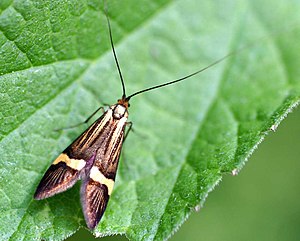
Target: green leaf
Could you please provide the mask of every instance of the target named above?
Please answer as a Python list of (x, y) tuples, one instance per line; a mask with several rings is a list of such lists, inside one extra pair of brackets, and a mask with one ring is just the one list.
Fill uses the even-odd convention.
[[(163, 240), (169, 237), (183, 222), (196, 206), (202, 206), (208, 194), (221, 179), (224, 174), (238, 172), (265, 135), (273, 129), (300, 100), (299, 38), (300, 32), (296, 27), (300, 24), (300, 5), (293, 1), (277, 0), (276, 5), (269, 1), (201, 1), (197, 0), (175, 1), (122, 1), (110, 0), (108, 6), (116, 48), (129, 94), (147, 87), (181, 77), (206, 66), (230, 52), (244, 46), (248, 46), (242, 51), (203, 73), (181, 83), (138, 96), (131, 101), (130, 120), (134, 122), (136, 133), (131, 133), (126, 141), (114, 191), (103, 219), (95, 231), (95, 235), (125, 234), (130, 240)], [(73, 125), (86, 119), (102, 102), (114, 104), (121, 95), (121, 88), (110, 47), (101, 0), (48, 1), (6, 0), (0, 2), (0, 103), (0, 147), (1, 157), (0, 180), (0, 234), (3, 240), (61, 240), (71, 235), (80, 227), (85, 226), (79, 200), (79, 185), (64, 193), (42, 201), (33, 201), (33, 194), (41, 177), (52, 161), (85, 127), (58, 132), (54, 129)]]

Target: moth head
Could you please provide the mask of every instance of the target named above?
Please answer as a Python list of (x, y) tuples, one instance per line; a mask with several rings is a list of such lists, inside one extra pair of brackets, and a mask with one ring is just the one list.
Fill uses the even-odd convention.
[(123, 98), (119, 100), (118, 100), (117, 104), (113, 106), (113, 117), (117, 119), (122, 119), (120, 118), (126, 117), (127, 119), (128, 115), (128, 109), (129, 105), (128, 101)]
[(122, 119), (120, 118), (126, 117), (127, 119), (128, 115), (128, 112), (126, 107), (120, 104), (116, 104), (113, 110), (113, 117), (116, 119)]
[(128, 99), (124, 94), (123, 97), (117, 101), (117, 104), (122, 105), (127, 109), (130, 107), (129, 101), (129, 97)]

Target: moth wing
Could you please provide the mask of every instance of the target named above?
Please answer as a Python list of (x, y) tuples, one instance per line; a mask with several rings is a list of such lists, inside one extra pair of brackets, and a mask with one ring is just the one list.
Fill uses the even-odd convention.
[(54, 195), (62, 192), (72, 187), (76, 182), (79, 179), (81, 171), (84, 167), (86, 163), (84, 160), (80, 160), (72, 159), (66, 154), (62, 153), (52, 164), (48, 169), (41, 180), (38, 186), (34, 195), (34, 198), (38, 200), (50, 197)]
[(86, 150), (86, 145), (81, 146), (81, 143), (85, 143), (90, 140), (91, 135), (100, 123), (100, 125), (105, 115), (103, 115), (97, 120), (84, 132), (69, 146), (65, 149), (63, 153), (55, 160), (46, 172), (40, 182), (34, 195), (34, 198), (38, 200), (50, 197), (54, 195), (62, 192), (72, 187), (81, 176), (84, 171), (85, 167), (90, 165), (90, 163), (93, 163), (95, 156), (91, 153)]
[[(96, 162), (94, 166), (91, 169), (89, 175), (84, 180), (81, 187), (81, 201), (84, 215), (88, 228), (93, 229), (95, 228), (101, 219), (105, 210), (114, 186), (115, 175), (117, 170), (118, 163), (116, 163), (115, 168), (113, 175), (104, 175), (105, 172), (98, 167), (99, 162)], [(118, 162), (119, 156), (118, 154), (117, 158), (117, 162)], [(113, 171), (111, 166), (109, 171)]]
[(115, 142), (114, 147), (116, 147), (109, 150), (116, 150), (107, 154), (109, 155), (103, 157), (103, 159), (100, 158), (101, 155), (96, 155), (96, 159), (94, 164), (90, 170), (89, 175), (84, 180), (81, 187), (81, 201), (84, 215), (87, 225), (89, 229), (94, 229), (97, 225), (101, 219), (105, 210), (114, 186), (114, 183), (119, 160), (123, 139), (123, 131), (119, 137), (119, 141)]
[(89, 229), (94, 229), (97, 225), (102, 217), (107, 205), (110, 196), (106, 185), (96, 181), (90, 178), (87, 178), (83, 183), (81, 187), (81, 199), (84, 215), (86, 222), (87, 225)]

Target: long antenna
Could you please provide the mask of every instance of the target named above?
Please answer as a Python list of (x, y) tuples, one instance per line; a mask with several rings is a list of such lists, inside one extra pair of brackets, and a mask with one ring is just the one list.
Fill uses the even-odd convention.
[[(219, 59), (213, 62), (207, 66), (190, 74), (180, 78), (161, 84), (150, 87), (136, 92), (126, 97), (125, 86), (121, 71), (116, 54), (114, 47), (112, 36), (112, 33), (110, 23), (107, 12), (106, 6), (105, 5), (104, 10), (107, 20), (109, 31), (111, 45), (113, 52), (114, 58), (117, 66), (121, 81), (122, 84), (123, 94), (122, 98), (128, 101), (133, 97), (142, 93), (147, 92), (152, 90), (170, 85), (175, 83), (180, 82), (198, 74), (214, 66), (228, 58), (235, 55), (240, 52), (258, 43), (257, 42), (257, 41), (247, 44), (240, 48), (232, 51), (227, 54)], [(263, 39), (266, 37), (262, 37), (258, 39)]]
[(107, 11), (106, 6), (104, 8), (104, 12), (107, 20), (109, 32), (110, 41), (112, 50), (113, 52), (114, 58), (119, 74), (122, 86), (122, 91), (123, 93), (122, 98), (125, 98), (126, 96), (125, 86), (123, 77), (121, 71), (120, 65), (119, 65), (117, 57), (114, 46), (113, 41), (111, 27), (110, 22)]
[(186, 76), (161, 84), (150, 87), (136, 92), (126, 97), (126, 100), (129, 101), (132, 97), (140, 94), (146, 92), (159, 88), (167, 86), (181, 81), (185, 80), (202, 72), (216, 65), (226, 59), (232, 56), (249, 47), (252, 45), (256, 44), (255, 43), (251, 43), (247, 45), (246, 45), (241, 48), (238, 49), (231, 52), (230, 52), (221, 58), (213, 62), (207, 66)]
[(140, 94), (146, 92), (159, 88), (167, 86), (184, 80), (189, 78), (202, 72), (208, 69), (221, 62), (227, 58), (234, 54), (234, 52), (232, 52), (219, 59), (207, 66), (201, 69), (186, 76), (161, 84), (144, 89), (136, 92), (125, 98), (129, 101), (132, 97)]

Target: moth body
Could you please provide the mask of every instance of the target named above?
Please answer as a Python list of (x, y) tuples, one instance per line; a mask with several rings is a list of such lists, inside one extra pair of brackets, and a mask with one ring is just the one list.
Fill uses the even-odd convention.
[(106, 208), (108, 201), (113, 189), (115, 178), (124, 137), (125, 128), (128, 117), (128, 100), (122, 98), (114, 105), (110, 106), (108, 110), (98, 119), (55, 159), (44, 175), (38, 186), (34, 196), (37, 200), (47, 198), (64, 191), (72, 187), (76, 183), (78, 179), (82, 179), (81, 190), (81, 202), (85, 219), (88, 227), (91, 229), (95, 228), (102, 216)]

